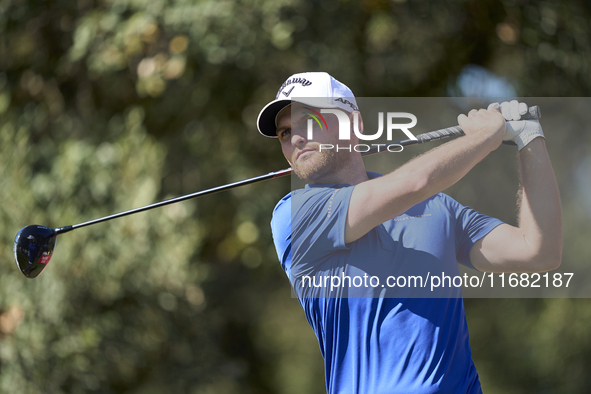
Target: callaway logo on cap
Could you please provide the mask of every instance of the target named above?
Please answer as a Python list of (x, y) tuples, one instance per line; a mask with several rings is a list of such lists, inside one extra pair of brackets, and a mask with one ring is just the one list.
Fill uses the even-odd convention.
[(348, 112), (358, 110), (357, 104), (354, 96), (352, 92), (348, 87), (324, 72), (311, 72), (295, 74), (288, 78), (281, 86), (277, 94), (275, 99), (264, 107), (259, 114), (257, 122), (257, 126), (260, 133), (268, 137), (276, 138), (276, 119), (277, 115), (282, 109), (291, 104), (292, 100), (305, 104), (321, 108), (340, 108)]

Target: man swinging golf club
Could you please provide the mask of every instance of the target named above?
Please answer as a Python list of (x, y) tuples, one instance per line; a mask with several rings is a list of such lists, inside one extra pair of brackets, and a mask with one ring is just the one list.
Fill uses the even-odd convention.
[[(363, 129), (355, 98), (350, 89), (326, 73), (300, 73), (288, 78), (272, 101), (259, 113), (258, 129), (265, 136), (279, 139), (283, 154), (297, 175), (308, 183), (306, 187), (288, 194), (275, 207), (271, 224), (278, 256), (319, 342), (325, 365), (327, 393), (481, 393), (480, 381), (472, 360), (461, 293), (443, 293), (446, 297), (414, 298), (403, 292), (392, 298), (382, 288), (354, 282), (356, 278), (413, 273), (418, 267), (452, 274), (458, 272), (457, 263), (486, 272), (538, 272), (551, 270), (560, 266), (562, 243), (559, 193), (540, 124), (537, 120), (520, 120), (528, 106), (515, 101), (492, 105), (486, 110), (473, 110), (457, 119), (466, 134), (416, 158), (385, 175), (366, 172), (360, 152), (319, 149), (321, 144), (338, 146), (338, 122), (335, 116), (324, 116), (324, 128), (315, 126), (312, 139), (305, 126), (312, 113), (326, 107), (345, 111), (353, 128)], [(473, 167), (504, 141), (512, 141), (518, 146), (521, 181), (518, 228), (463, 206), (441, 192), (461, 179)], [(348, 283), (334, 291), (321, 286), (327, 275), (350, 279)], [(360, 142), (354, 134), (350, 143)], [(319, 98), (315, 102), (298, 98)]]

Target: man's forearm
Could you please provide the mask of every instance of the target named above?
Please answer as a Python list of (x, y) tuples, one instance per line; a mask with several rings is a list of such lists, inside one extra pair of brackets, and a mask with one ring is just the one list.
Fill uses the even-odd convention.
[(420, 182), (419, 192), (413, 205), (453, 185), (462, 178), (479, 162), (487, 156), (490, 152), (499, 146), (494, 137), (485, 137), (481, 135), (473, 135), (460, 138), (440, 146), (412, 160), (394, 172), (405, 174), (407, 183), (413, 180)]
[(555, 176), (543, 138), (536, 138), (519, 152), (521, 183), (518, 224), (527, 242), (540, 258), (535, 262), (549, 269), (556, 268), (560, 263), (562, 252), (562, 225), (561, 208), (559, 192)]
[(500, 144), (503, 135), (499, 133), (499, 125), (504, 132), (504, 124), (501, 117), (501, 122), (492, 129), (494, 133), (490, 131), (476, 132), (447, 143), (416, 158), (386, 176), (357, 185), (352, 195), (348, 213), (345, 235), (346, 242), (351, 242), (359, 238), (372, 228), (385, 221), (395, 217), (414, 205), (445, 189), (458, 181), (478, 163)]

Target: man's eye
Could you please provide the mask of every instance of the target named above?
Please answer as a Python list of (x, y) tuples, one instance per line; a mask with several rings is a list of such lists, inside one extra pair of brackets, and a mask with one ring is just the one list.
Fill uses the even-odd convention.
[(285, 130), (281, 132), (280, 135), (281, 138), (286, 138), (290, 133), (291, 135), (291, 130)]

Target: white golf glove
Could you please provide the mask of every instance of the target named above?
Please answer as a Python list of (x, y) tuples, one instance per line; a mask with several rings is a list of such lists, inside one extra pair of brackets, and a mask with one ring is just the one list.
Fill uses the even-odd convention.
[(528, 107), (526, 103), (521, 103), (516, 100), (513, 100), (509, 102), (495, 103), (491, 103), (488, 107), (489, 110), (496, 108), (499, 108), (501, 113), (507, 122), (506, 125), (506, 133), (503, 141), (513, 141), (518, 147), (519, 151), (535, 138), (540, 137), (545, 138), (542, 129), (541, 125), (537, 119), (531, 120), (520, 120), (522, 116), (528, 113)]

